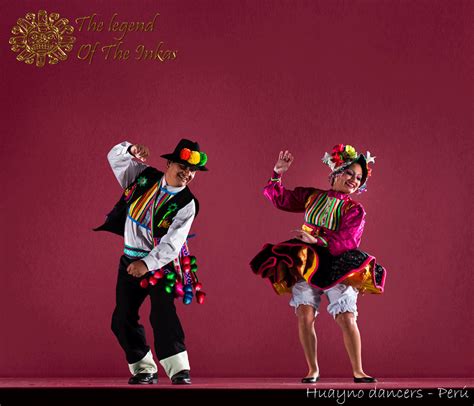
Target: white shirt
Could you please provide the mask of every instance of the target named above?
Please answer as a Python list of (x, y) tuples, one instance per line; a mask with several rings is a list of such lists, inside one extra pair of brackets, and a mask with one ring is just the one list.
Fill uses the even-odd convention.
[[(196, 213), (196, 208), (194, 200), (193, 200), (178, 211), (166, 235), (163, 236), (155, 248), (154, 245), (151, 230), (147, 227), (131, 220), (127, 213), (124, 235), (124, 242), (127, 246), (143, 250), (151, 251), (146, 257), (142, 258), (149, 270), (157, 270), (177, 258), (182, 247), (186, 240)], [(132, 143), (125, 141), (112, 148), (107, 157), (111, 167), (119, 183), (123, 189), (129, 186), (142, 171), (149, 166), (132, 159), (134, 157), (126, 151)], [(165, 175), (161, 180), (161, 188), (158, 188), (155, 198), (159, 200), (165, 192), (160, 189), (164, 188), (174, 194), (180, 192), (185, 187), (174, 187), (166, 184)], [(146, 215), (151, 216), (152, 207)]]

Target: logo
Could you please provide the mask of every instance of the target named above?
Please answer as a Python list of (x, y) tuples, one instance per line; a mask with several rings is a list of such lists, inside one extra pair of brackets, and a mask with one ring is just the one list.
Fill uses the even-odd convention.
[(37, 15), (33, 13), (26, 14), (25, 18), (18, 18), (16, 25), (12, 29), (11, 33), (16, 36), (10, 38), (9, 42), (11, 46), (12, 51), (19, 52), (16, 59), (27, 64), (31, 64), (35, 63), (37, 67), (44, 67), (47, 59), (49, 64), (56, 64), (60, 61), (65, 61), (68, 57), (67, 53), (71, 51), (76, 38), (71, 35), (75, 29), (69, 23), (68, 19), (60, 17), (59, 13), (50, 13), (49, 16), (45, 10), (39, 10)]

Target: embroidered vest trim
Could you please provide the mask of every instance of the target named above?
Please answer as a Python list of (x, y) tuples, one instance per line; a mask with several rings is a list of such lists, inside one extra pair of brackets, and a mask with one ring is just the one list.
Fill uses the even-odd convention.
[(172, 195), (172, 198), (162, 199), (158, 202), (151, 198), (156, 190), (158, 183), (165, 173), (151, 167), (147, 167), (124, 191), (120, 199), (113, 208), (107, 215), (104, 224), (92, 230), (97, 231), (108, 231), (121, 236), (124, 236), (125, 221), (129, 209), (134, 211), (135, 219), (144, 217), (153, 202), (157, 203), (153, 209), (151, 229), (153, 238), (161, 238), (166, 234), (177, 212), (193, 200), (195, 203), (197, 217), (199, 210), (199, 205), (198, 201), (187, 187), (175, 195)]

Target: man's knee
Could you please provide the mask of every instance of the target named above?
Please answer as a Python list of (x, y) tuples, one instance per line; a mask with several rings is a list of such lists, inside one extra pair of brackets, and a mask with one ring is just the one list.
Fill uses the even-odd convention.
[(139, 315), (133, 313), (125, 308), (121, 307), (116, 307), (112, 315), (111, 322), (111, 328), (114, 333), (117, 334), (125, 328), (126, 326), (131, 325), (138, 323)]
[(112, 315), (111, 322), (111, 328), (113, 332), (117, 335), (122, 329), (125, 323), (125, 319), (122, 314), (118, 308), (115, 308), (115, 309)]

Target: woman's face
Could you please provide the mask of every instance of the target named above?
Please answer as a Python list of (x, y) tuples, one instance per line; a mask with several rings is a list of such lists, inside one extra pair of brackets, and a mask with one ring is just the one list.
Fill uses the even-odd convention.
[(333, 190), (349, 194), (356, 192), (360, 185), (363, 176), (362, 167), (357, 163), (353, 163), (340, 174), (335, 176), (332, 188)]

